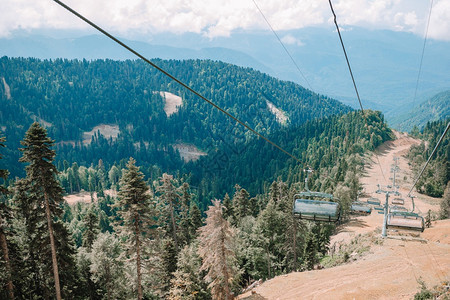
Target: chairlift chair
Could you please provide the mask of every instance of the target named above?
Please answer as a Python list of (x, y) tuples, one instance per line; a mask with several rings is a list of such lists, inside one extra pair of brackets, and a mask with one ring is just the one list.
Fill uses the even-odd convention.
[(352, 203), (351, 208), (351, 214), (360, 215), (370, 215), (372, 210), (372, 208), (368, 205), (365, 203), (358, 201), (356, 201)]
[(367, 202), (368, 204), (377, 205), (379, 206), (381, 203), (379, 199), (372, 197), (368, 199)]
[(390, 212), (387, 217), (387, 228), (392, 228), (405, 229), (419, 231), (423, 232), (425, 227), (424, 225), (424, 221), (423, 217), (418, 215), (417, 213), (409, 212)]
[(395, 198), (392, 200), (392, 204), (398, 205), (396, 204), (403, 205), (404, 205), (404, 201), (405, 202), (403, 198), (397, 198), (399, 197)]
[[(301, 219), (309, 220), (313, 221), (334, 222), (339, 221), (340, 217), (340, 208), (339, 203), (335, 202), (331, 202), (336, 199), (330, 194), (318, 192), (306, 191), (307, 192), (302, 192), (294, 196), (293, 214)], [(326, 199), (332, 201), (323, 201)]]
[(394, 205), (389, 207), (389, 211), (390, 213), (397, 212), (406, 212), (408, 211), (406, 207), (397, 205)]

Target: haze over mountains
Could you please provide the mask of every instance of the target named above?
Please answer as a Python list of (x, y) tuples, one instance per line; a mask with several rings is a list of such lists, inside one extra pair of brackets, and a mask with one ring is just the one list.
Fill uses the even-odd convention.
[[(212, 39), (196, 34), (188, 33), (178, 35), (170, 33), (134, 38), (148, 42), (123, 40), (149, 58), (176, 59), (188, 59), (193, 58), (218, 60), (242, 66), (250, 67), (284, 80), (294, 81), (313, 91), (333, 97), (353, 107), (358, 105), (352, 83), (338, 38), (337, 33), (330, 28), (305, 28), (303, 29), (279, 32), (279, 35), (299, 66), (304, 76), (300, 74), (273, 34), (267, 31), (243, 32), (236, 32), (229, 37), (220, 37)], [(438, 93), (450, 89), (450, 42), (431, 40), (427, 40), (416, 98), (414, 96), (423, 44), (423, 39), (413, 34), (383, 30), (371, 30), (353, 27), (342, 33), (358, 88), (365, 108), (382, 110), (390, 121)], [(0, 55), (45, 58), (79, 58), (94, 59), (98, 58), (127, 59), (135, 57), (105, 37), (90, 33), (56, 32), (47, 31), (30, 33), (18, 32), (7, 38), (0, 39)]]

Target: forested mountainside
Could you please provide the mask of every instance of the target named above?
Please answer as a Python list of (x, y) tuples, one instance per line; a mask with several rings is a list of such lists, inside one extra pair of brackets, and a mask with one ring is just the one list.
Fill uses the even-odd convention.
[(359, 157), (369, 150), (373, 149), (385, 141), (391, 139), (391, 130), (387, 127), (381, 112), (366, 111), (369, 127), (365, 126), (365, 121), (359, 111), (341, 115), (337, 115), (322, 119), (311, 120), (300, 126), (281, 129), (268, 137), (276, 143), (300, 159), (299, 163), (261, 139), (245, 143), (220, 148), (206, 156), (200, 158), (197, 162), (187, 165), (184, 172), (192, 174), (191, 183), (195, 186), (199, 186), (202, 199), (220, 195), (220, 191), (229, 191), (234, 184), (244, 186), (253, 194), (258, 194), (268, 190), (268, 184), (278, 178), (290, 184), (303, 182), (305, 174), (302, 170), (308, 166), (317, 171), (311, 178), (310, 187), (323, 191), (332, 192), (338, 183), (344, 181), (349, 172), (356, 171), (349, 169), (348, 160), (350, 156)]
[[(190, 176), (174, 176), (164, 173), (154, 180), (146, 181), (135, 160), (130, 158), (126, 165), (113, 165), (108, 171), (102, 161), (88, 168), (65, 162), (60, 174), (52, 163), (57, 152), (52, 150), (53, 143), (42, 126), (35, 122), (28, 129), (22, 141), (21, 160), (27, 177), (10, 182), (9, 190), (1, 189), (0, 215), (2, 222), (0, 237), (8, 246), (8, 256), (3, 255), (0, 267), (0, 284), (8, 288), (0, 292), (1, 298), (44, 299), (60, 294), (63, 299), (129, 299), (179, 299), (228, 299), (250, 281), (269, 278), (297, 270), (310, 270), (322, 259), (327, 259), (330, 236), (335, 225), (298, 220), (292, 215), (292, 197), (303, 187), (301, 166), (289, 162), (284, 166), (276, 160), (286, 161), (285, 157), (267, 154), (276, 151), (256, 140), (252, 140), (243, 145), (241, 155), (246, 161), (221, 162), (232, 174), (219, 173), (227, 182), (250, 175), (252, 168), (258, 173), (269, 165), (274, 174), (261, 174), (270, 178), (280, 175), (276, 180), (261, 182), (268, 189), (253, 198), (244, 187), (236, 184), (232, 196), (226, 195), (219, 201), (198, 203), (201, 194), (210, 195), (215, 188), (203, 182), (218, 183), (220, 178), (210, 179), (210, 174), (196, 174), (202, 183), (201, 187), (190, 186)], [(288, 128), (273, 134), (272, 138), (299, 157), (307, 165), (316, 169), (310, 185), (313, 190), (332, 191), (342, 206), (342, 220), (346, 219), (349, 207), (362, 187), (359, 182), (363, 163), (362, 154), (390, 138), (390, 131), (386, 126), (380, 113), (366, 111), (367, 127), (360, 111), (309, 122), (297, 128)], [(69, 206), (63, 199), (63, 187), (66, 189), (96, 191), (96, 201)], [(209, 206), (204, 221), (199, 207), (202, 203)], [(117, 196), (112, 195), (108, 188), (119, 191)], [(6, 170), (0, 169), (0, 177), (5, 178)]]
[[(23, 170), (17, 165), (19, 142), (34, 119), (47, 126), (49, 135), (57, 142), (57, 164), (65, 160), (87, 166), (98, 163), (100, 158), (109, 167), (114, 163), (132, 156), (142, 163), (145, 170), (154, 165), (165, 171), (174, 171), (183, 164), (172, 145), (182, 143), (191, 144), (205, 152), (225, 144), (232, 145), (253, 138), (243, 128), (157, 71), (140, 61), (84, 60), (46, 60), (2, 57), (0, 61), (0, 126), (7, 138), (6, 144), (7, 148), (2, 166), (7, 165), (12, 175), (24, 175)], [(157, 64), (208, 98), (262, 133), (268, 134), (284, 126), (269, 108), (270, 103), (287, 116), (286, 125), (295, 126), (312, 119), (348, 112), (350, 108), (334, 100), (311, 92), (294, 83), (282, 81), (248, 68), (243, 68), (220, 62), (195, 60), (179, 61), (154, 60)], [(182, 98), (182, 105), (178, 111), (169, 116), (164, 110), (164, 96), (166, 91)], [(108, 124), (115, 132), (109, 136), (102, 136), (97, 129)]]
[[(11, 174), (7, 189), (0, 185), (0, 238), (2, 242), (0, 272), (0, 298), (31, 299), (100, 299), (229, 299), (251, 281), (270, 278), (293, 271), (311, 270), (321, 259), (327, 259), (330, 236), (335, 228), (333, 224), (317, 223), (296, 219), (292, 213), (292, 200), (295, 194), (304, 189), (305, 167), (315, 169), (308, 184), (311, 189), (333, 193), (340, 203), (343, 222), (347, 219), (350, 205), (360, 190), (364, 154), (392, 137), (381, 113), (372, 111), (353, 111), (336, 101), (314, 94), (292, 83), (279, 81), (258, 72), (212, 61), (158, 61), (168, 70), (264, 134), (300, 159), (300, 163), (245, 131), (239, 126), (139, 62), (42, 60), (1, 58), (1, 64), (9, 68), (1, 80), (1, 94), (0, 177), (4, 183), (9, 169)], [(184, 162), (172, 145), (181, 143), (195, 145), (205, 153), (196, 161)], [(92, 202), (69, 205), (63, 195), (83, 190), (89, 192)], [(165, 98), (182, 97), (182, 106), (169, 112)]]
[[(450, 138), (448, 132), (446, 136), (442, 141), (439, 147), (436, 151), (423, 175), (421, 177), (416, 186), (418, 191), (434, 197), (442, 197), (446, 188), (450, 181)], [(433, 122), (429, 122), (419, 131), (416, 127), (411, 133), (412, 135), (421, 139), (424, 141), (419, 145), (411, 147), (408, 157), (411, 163), (416, 176), (418, 175), (437, 144), (447, 126), (450, 121), (450, 118)]]
[(408, 131), (412, 130), (414, 126), (419, 128), (423, 128), (429, 122), (444, 120), (450, 117), (450, 90), (448, 90), (437, 94), (405, 113), (392, 118), (392, 121), (389, 123), (395, 128), (397, 128), (403, 131)]

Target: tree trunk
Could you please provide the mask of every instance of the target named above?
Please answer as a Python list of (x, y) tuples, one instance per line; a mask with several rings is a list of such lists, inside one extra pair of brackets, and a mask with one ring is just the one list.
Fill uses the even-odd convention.
[(44, 192), (45, 205), (48, 227), (50, 239), (52, 258), (53, 269), (55, 285), (56, 297), (57, 300), (61, 300), (61, 292), (60, 288), (59, 275), (57, 262), (56, 249), (54, 238), (53, 231), (51, 216), (49, 202), (49, 200), (47, 192)]
[(226, 234), (222, 233), (221, 244), (221, 257), (223, 264), (223, 273), (224, 281), (225, 285), (224, 285), (226, 297), (227, 300), (232, 299), (232, 298), (229, 286), (229, 276), (227, 268), (227, 259), (225, 253), (225, 235)]
[[(11, 271), (11, 267), (9, 257), (9, 253), (7, 243), (6, 236), (3, 230), (3, 228), (0, 228), (0, 241), (3, 254), (5, 261), (7, 276), (7, 288), (9, 297), (11, 300), (14, 299), (14, 288), (11, 277), (12, 272)], [(0, 225), (3, 221), (0, 216)]]
[(171, 214), (172, 229), (173, 233), (174, 244), (176, 252), (177, 254), (178, 252), (178, 247), (176, 231), (176, 226), (174, 212), (174, 208), (171, 200), (169, 199)]
[(140, 235), (140, 231), (138, 222), (139, 218), (136, 218), (135, 225), (136, 245), (136, 250), (137, 278), (137, 284), (138, 300), (142, 300), (143, 296), (142, 285), (141, 280), (142, 282), (141, 275), (141, 266), (140, 247), (140, 241), (139, 239)]

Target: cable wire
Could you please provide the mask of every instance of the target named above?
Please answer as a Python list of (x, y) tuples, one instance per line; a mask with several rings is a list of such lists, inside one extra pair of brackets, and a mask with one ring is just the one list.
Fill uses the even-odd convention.
[(77, 12), (65, 4), (58, 0), (52, 0), (76, 16), (108, 37), (153, 67), (197, 96), (238, 123), (243, 126), (250, 131), (270, 144), (289, 156), (299, 163), (301, 163), (300, 159), (295, 156), (287, 151), (277, 144), (255, 130), (245, 123), (226, 111), (222, 108), (196, 91), (192, 88), (163, 69), (155, 64), (145, 57), (100, 27)]
[[(337, 21), (337, 18), (334, 10), (332, 4), (331, 0), (329, 0), (329, 3), (332, 13), (334, 17), (334, 21), (339, 37), (340, 41), (345, 57), (348, 67), (352, 80), (353, 84), (362, 113), (364, 119), (368, 130), (369, 131), (368, 121), (364, 110), (362, 104), (356, 84), (352, 71), (350, 64), (345, 47), (343, 41)], [(377, 154), (374, 152), (375, 155), (383, 178), (385, 182), (387, 181)]]
[(413, 101), (413, 106), (414, 106), (417, 94), (418, 86), (421, 73), (422, 66), (423, 60), (426, 44), (429, 26), (430, 21), (431, 17), (432, 10), (433, 4), (433, 0), (431, 0), (430, 7), (427, 24), (425, 33), (422, 51), (419, 68), (415, 89)]
[(256, 1), (257, 0), (252, 0), (256, 7), (259, 11), (262, 16), (269, 27), (278, 40), (281, 45), (297, 69), (304, 79), (308, 85), (311, 91), (312, 91), (312, 89), (311, 85), (305, 76), (296, 62), (276, 32), (258, 5)]
[(435, 147), (421, 171), (414, 182), (409, 192), (408, 191), (408, 196), (410, 196), (413, 189), (422, 175), (425, 169), (430, 161), (436, 150), (441, 143), (448, 131), (450, 127), (450, 121), (447, 125), (446, 129), (444, 131)]

